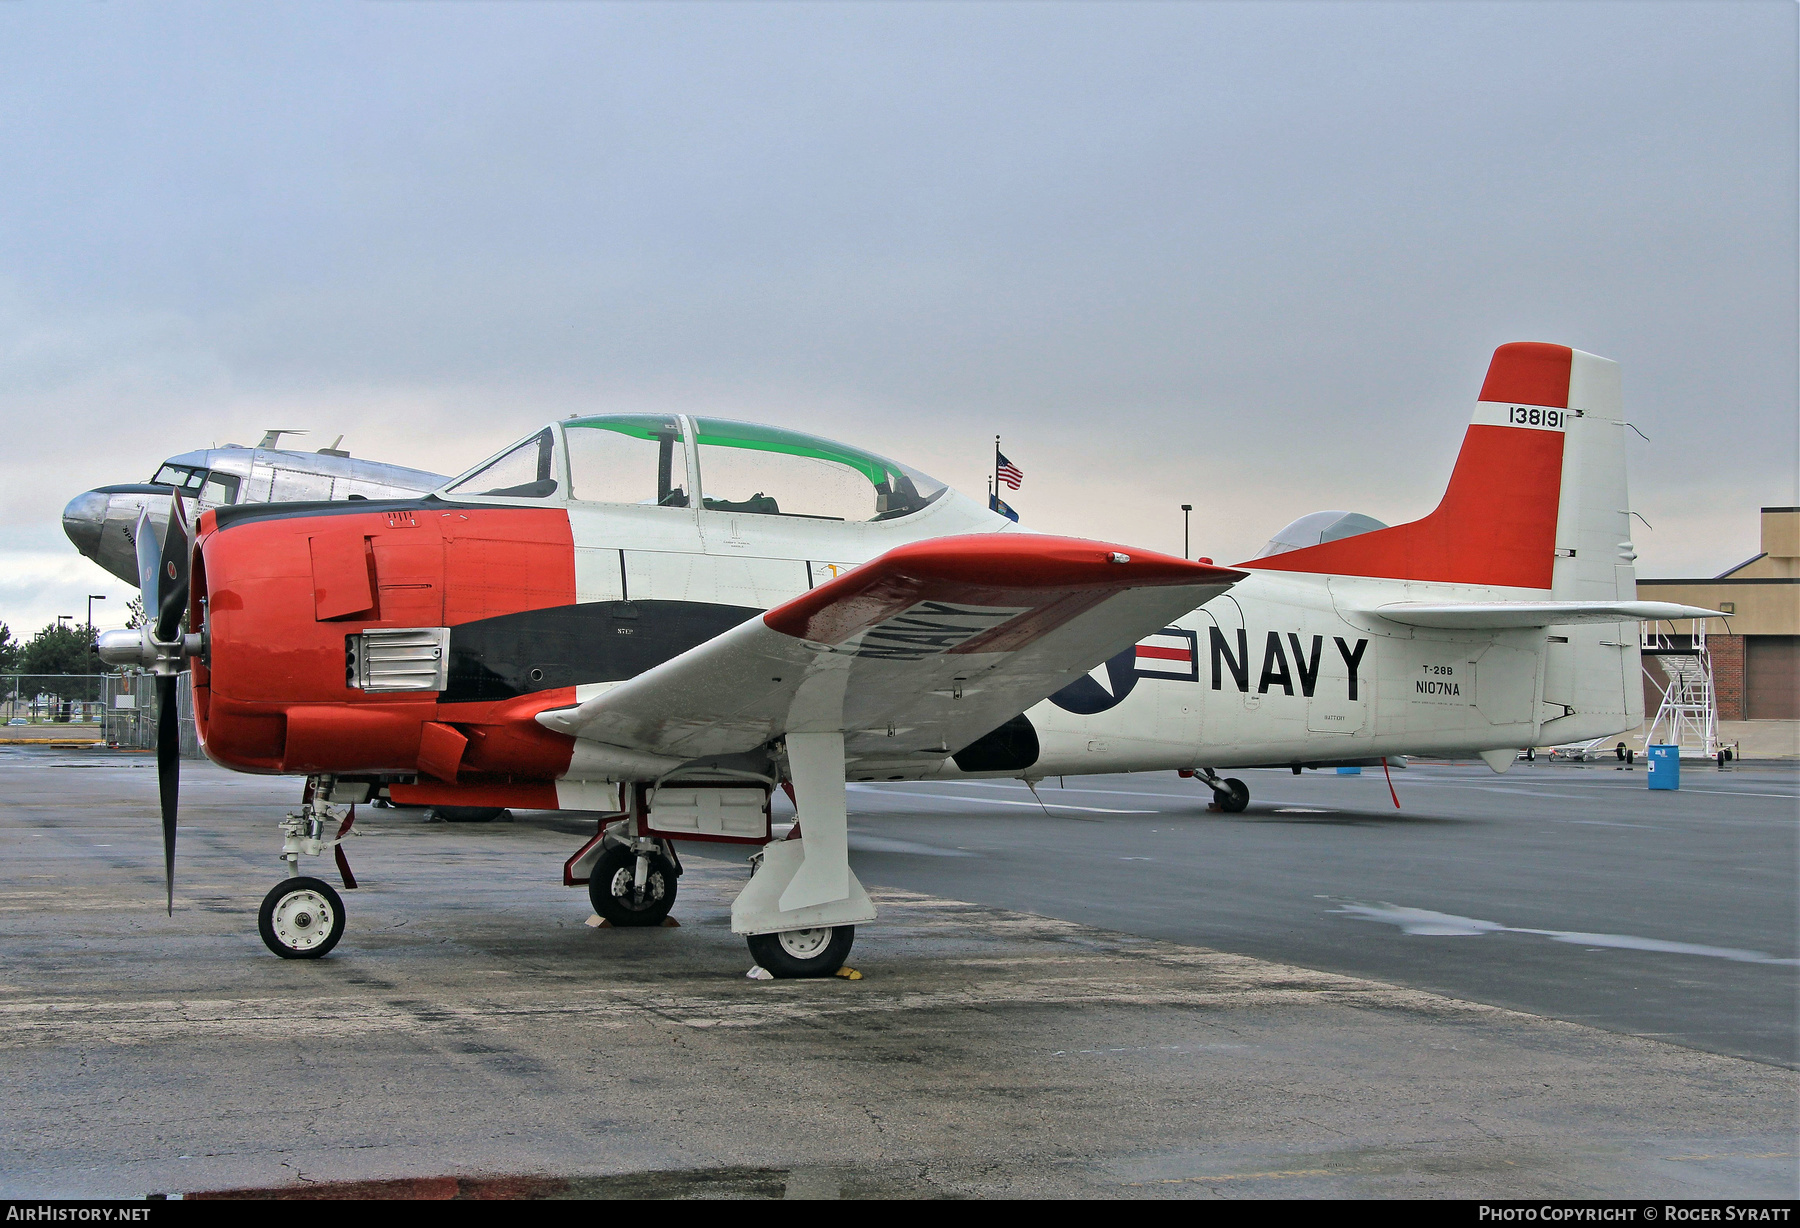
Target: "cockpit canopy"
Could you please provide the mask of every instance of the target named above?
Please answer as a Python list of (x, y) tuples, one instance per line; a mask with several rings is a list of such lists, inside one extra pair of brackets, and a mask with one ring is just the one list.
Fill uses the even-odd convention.
[(1343, 511), (1331, 510), (1312, 513), (1297, 519), (1276, 533), (1254, 558), (1260, 558), (1317, 545), (1389, 527), (1383, 523), (1363, 514)]
[(843, 521), (878, 521), (898, 518), (923, 509), (944, 494), (945, 485), (915, 469), (848, 445), (776, 427), (720, 419), (670, 415), (618, 414), (572, 418), (545, 428), (447, 486), (442, 493), (452, 499), (501, 498), (690, 507), (697, 490), (700, 508), (711, 511)]

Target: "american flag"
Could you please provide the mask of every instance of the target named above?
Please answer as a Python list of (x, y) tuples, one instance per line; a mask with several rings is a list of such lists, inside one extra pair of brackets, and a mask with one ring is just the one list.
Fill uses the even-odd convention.
[(1002, 454), (996, 451), (996, 473), (998, 481), (1017, 491), (1021, 487), (1023, 472)]

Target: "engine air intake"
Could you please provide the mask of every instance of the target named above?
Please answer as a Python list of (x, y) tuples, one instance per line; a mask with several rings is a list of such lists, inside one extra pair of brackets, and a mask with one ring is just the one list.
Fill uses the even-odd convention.
[(368, 692), (443, 691), (447, 685), (449, 628), (381, 628), (346, 636), (346, 686)]

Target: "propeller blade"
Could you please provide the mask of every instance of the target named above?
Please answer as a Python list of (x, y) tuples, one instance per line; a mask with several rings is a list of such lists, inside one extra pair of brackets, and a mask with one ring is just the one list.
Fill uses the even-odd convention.
[(165, 859), (168, 914), (172, 917), (173, 877), (175, 855), (180, 751), (177, 697), (178, 675), (163, 674), (156, 677), (159, 703), (158, 721), (157, 762)]
[(139, 586), (145, 612), (153, 618), (160, 608), (157, 597), (160, 590), (159, 579), (161, 549), (155, 535), (149, 509), (141, 508), (134, 532), (134, 538)]
[[(155, 639), (167, 643), (179, 635), (180, 621), (187, 608), (189, 589), (190, 549), (185, 510), (180, 496), (177, 492), (172, 497), (170, 517), (162, 548), (158, 574), (159, 600), (156, 607)], [(146, 612), (153, 608), (146, 599)]]

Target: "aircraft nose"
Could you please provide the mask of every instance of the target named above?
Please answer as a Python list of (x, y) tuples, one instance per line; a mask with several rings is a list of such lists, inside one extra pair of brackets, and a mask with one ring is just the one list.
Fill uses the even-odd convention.
[(89, 557), (97, 557), (109, 504), (108, 496), (98, 491), (88, 491), (68, 502), (63, 514), (63, 523), (66, 535), (82, 554)]

